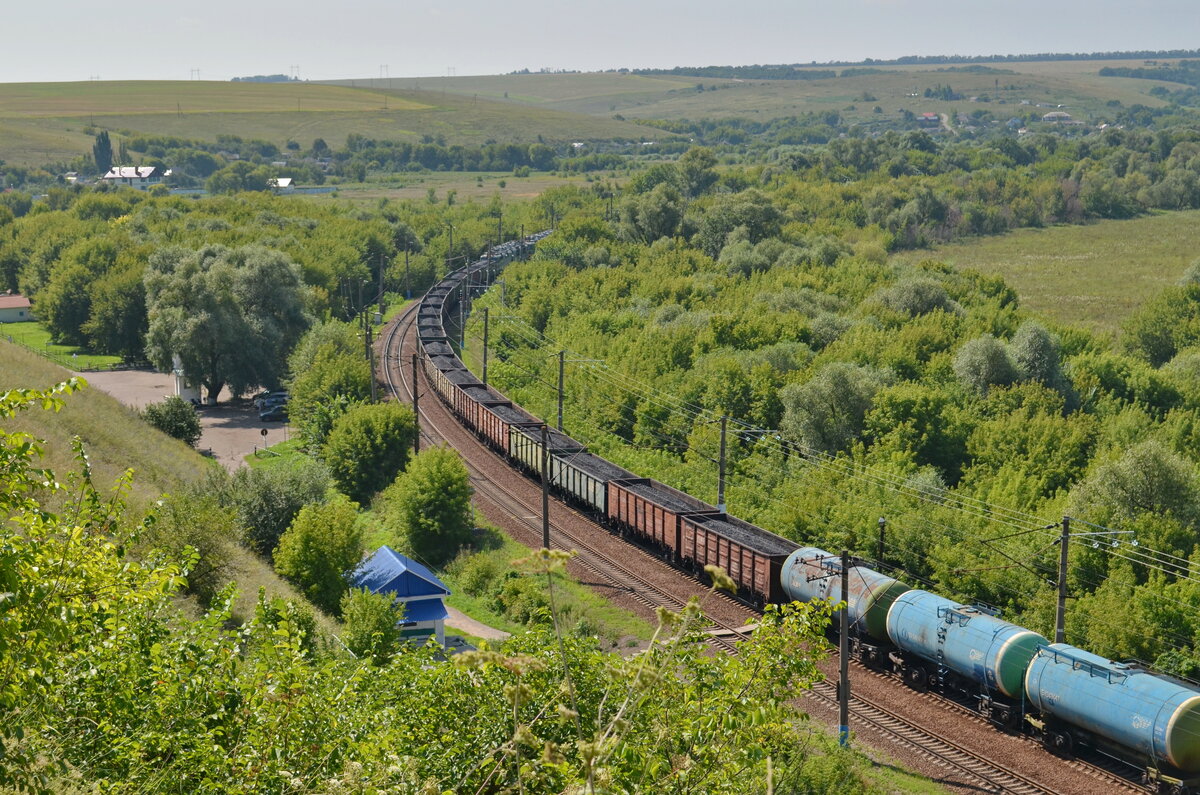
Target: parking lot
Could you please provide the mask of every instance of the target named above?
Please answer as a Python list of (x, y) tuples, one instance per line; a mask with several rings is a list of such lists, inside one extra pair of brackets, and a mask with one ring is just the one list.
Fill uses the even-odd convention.
[[(245, 456), (257, 449), (284, 441), (289, 438), (290, 430), (284, 422), (260, 422), (258, 410), (248, 400), (230, 401), (228, 393), (223, 391), (219, 406), (203, 408), (199, 410), (203, 432), (196, 448), (209, 455), (231, 471), (243, 465)], [(80, 373), (92, 387), (106, 392), (124, 404), (138, 410), (174, 394), (173, 378), (169, 375), (146, 370)]]

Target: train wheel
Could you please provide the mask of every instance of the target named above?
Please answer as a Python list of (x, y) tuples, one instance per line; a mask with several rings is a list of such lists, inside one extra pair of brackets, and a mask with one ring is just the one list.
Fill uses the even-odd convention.
[(1067, 758), (1073, 756), (1073, 741), (1071, 736), (1067, 731), (1053, 730), (1047, 730), (1043, 737), (1043, 744), (1045, 748), (1056, 755)]
[(903, 681), (912, 689), (919, 692), (925, 692), (928, 687), (928, 678), (924, 669), (918, 666), (913, 666), (904, 669), (902, 673)]

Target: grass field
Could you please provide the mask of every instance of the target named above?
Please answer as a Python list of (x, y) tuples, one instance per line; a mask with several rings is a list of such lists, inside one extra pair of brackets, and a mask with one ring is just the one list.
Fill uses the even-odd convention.
[(290, 139), (307, 145), (320, 136), (334, 146), (341, 146), (349, 133), (394, 140), (419, 140), (423, 135), (442, 136), (447, 143), (480, 144), (490, 140), (532, 142), (540, 136), (553, 141), (640, 137), (644, 129), (631, 123), (545, 108), (491, 101), (437, 91), (385, 91), (364, 81), (335, 85), (312, 83), (263, 84), (202, 81), (134, 81), (30, 84), (0, 84), (0, 159), (16, 165), (38, 165), (54, 160), (65, 160), (90, 152), (93, 139), (89, 129), (106, 129), (121, 134), (159, 134), (214, 141), (221, 133), (268, 140), (282, 147)]
[[(1130, 65), (1130, 61), (1054, 61), (993, 64), (994, 72), (966, 72), (950, 70), (964, 65), (881, 67), (878, 73), (830, 79), (783, 81), (737, 80), (677, 76), (645, 76), (619, 73), (473, 76), (380, 80), (378, 85), (390, 89), (434, 91), (604, 116), (617, 113), (630, 118), (689, 118), (739, 116), (772, 118), (810, 112), (838, 111), (850, 120), (871, 121), (896, 117), (901, 110), (955, 113), (986, 109), (1002, 116), (1005, 104), (1021, 107), (1020, 103), (1064, 105), (1074, 116), (1088, 118), (1106, 113), (1108, 100), (1158, 107), (1164, 103), (1147, 92), (1159, 81), (1101, 77), (1098, 69), (1110, 65)], [(946, 102), (923, 98), (924, 88), (948, 84), (965, 97), (988, 96), (991, 103)], [(877, 104), (883, 114), (872, 111)]]
[(1178, 281), (1186, 267), (1200, 256), (1200, 210), (1156, 214), (1136, 219), (1100, 222), (1088, 225), (1019, 230), (1006, 235), (980, 238), (919, 252), (906, 252), (895, 259), (911, 262), (929, 258), (1002, 276), (1017, 292), (1023, 306), (1058, 323), (1083, 326), (1102, 332), (1115, 332), (1130, 313), (1163, 288)]
[(0, 338), (22, 345), (62, 366), (78, 371), (109, 369), (121, 363), (121, 357), (90, 353), (78, 346), (51, 344), (49, 331), (37, 321), (26, 322), (0, 323)]

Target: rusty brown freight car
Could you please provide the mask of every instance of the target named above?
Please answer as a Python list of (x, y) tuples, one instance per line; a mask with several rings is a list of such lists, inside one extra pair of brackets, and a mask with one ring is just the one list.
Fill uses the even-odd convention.
[(639, 479), (610, 481), (607, 514), (611, 525), (620, 530), (651, 546), (666, 551), (676, 558), (680, 543), (679, 517), (697, 515), (720, 515), (716, 508), (685, 493), (649, 479)]
[(705, 565), (715, 565), (725, 570), (738, 586), (738, 596), (758, 604), (784, 600), (780, 580), (781, 567), (788, 556), (797, 548), (797, 544), (735, 517), (727, 515), (689, 515), (680, 518), (681, 540), (679, 559), (681, 564), (698, 572), (702, 571)]
[(540, 425), (539, 421), (518, 407), (510, 403), (500, 405), (479, 407), (479, 420), (478, 429), (488, 443), (494, 447), (500, 453), (507, 456), (509, 452), (509, 428), (513, 425), (535, 426)]

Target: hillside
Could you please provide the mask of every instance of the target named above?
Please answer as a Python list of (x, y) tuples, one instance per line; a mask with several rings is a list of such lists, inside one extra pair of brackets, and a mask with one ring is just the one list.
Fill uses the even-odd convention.
[(1083, 226), (1057, 226), (1041, 229), (1022, 229), (998, 236), (981, 237), (896, 256), (895, 261), (914, 264), (926, 258), (1001, 276), (1019, 294), (1023, 307), (1063, 325), (1080, 325), (1099, 331), (1116, 331), (1128, 315), (1167, 286), (1176, 283), (1200, 250), (1200, 211), (1166, 212), (1135, 219), (1102, 221)]
[(424, 135), (441, 136), (450, 144), (479, 144), (489, 140), (532, 142), (540, 136), (553, 140), (639, 138), (645, 130), (631, 123), (576, 114), (563, 109), (536, 108), (429, 90), (382, 91), (362, 81), (338, 85), (307, 83), (243, 83), (203, 81), (134, 81), (30, 84), (0, 84), (0, 159), (14, 165), (35, 165), (72, 158), (91, 150), (93, 129), (176, 136), (213, 141), (221, 134), (264, 139), (282, 146), (290, 139), (306, 145), (320, 137), (339, 147), (350, 133), (395, 140), (418, 140)]
[[(1128, 61), (1096, 61), (1007, 62), (993, 66), (945, 65), (834, 69), (845, 77), (805, 80), (750, 80), (622, 73), (536, 74), (379, 80), (388, 89), (438, 91), (525, 105), (606, 116), (617, 114), (630, 118), (659, 119), (747, 116), (763, 120), (812, 112), (841, 112), (846, 119), (866, 122), (895, 117), (902, 108), (913, 112), (967, 113), (984, 108), (999, 116), (1009, 104), (1023, 109), (1020, 103), (1063, 105), (1074, 115), (1088, 118), (1104, 114), (1110, 101), (1159, 107), (1165, 103), (1148, 92), (1161, 81), (1099, 76), (1101, 67), (1128, 65)], [(964, 99), (946, 102), (923, 96), (925, 88), (948, 84)], [(969, 97), (987, 97), (988, 102), (971, 102)]]
[[(54, 470), (61, 481), (77, 468), (71, 449), (71, 439), (78, 435), (85, 445), (97, 487), (105, 494), (126, 469), (134, 470), (131, 504), (142, 509), (162, 495), (200, 478), (208, 462), (192, 449), (143, 423), (133, 411), (97, 389), (87, 388), (67, 398), (62, 412), (26, 411), (4, 427), (24, 431), (46, 441), (46, 455), (41, 464)], [(72, 373), (18, 346), (0, 340), (0, 393), (15, 388), (46, 388), (69, 378)], [(239, 589), (236, 611), (243, 616), (252, 615), (259, 587), (265, 587), (269, 596), (282, 596), (302, 602), (302, 597), (288, 584), (279, 578), (266, 562), (239, 546), (232, 550), (232, 560)], [(327, 630), (332, 628), (332, 622), (319, 613), (318, 620)]]

